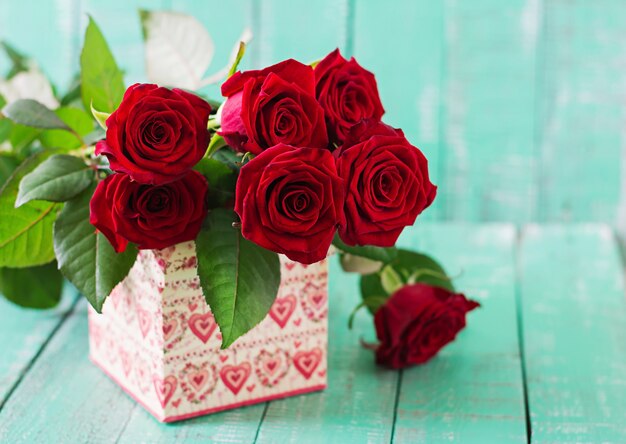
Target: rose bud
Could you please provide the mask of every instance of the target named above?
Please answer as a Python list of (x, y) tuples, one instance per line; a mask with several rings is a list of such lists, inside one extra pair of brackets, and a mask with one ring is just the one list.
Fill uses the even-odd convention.
[(231, 147), (241, 152), (260, 153), (264, 150), (280, 143), (296, 146), (315, 147), (327, 147), (328, 142), (323, 110), (315, 98), (315, 77), (311, 67), (291, 59), (261, 70), (237, 72), (222, 85), (222, 95), (228, 98), (223, 106), (221, 117), (221, 129), (220, 133)]
[(455, 339), (457, 333), (466, 326), (466, 313), (481, 305), (477, 302), (469, 300), (462, 294), (453, 293), (445, 289), (418, 283), (400, 288), (375, 312), (374, 321), (379, 344), (376, 350), (376, 363), (397, 369), (426, 362), (436, 355), (441, 348)]
[(427, 160), (420, 150), (409, 143), (402, 132), (380, 122), (368, 120), (355, 125), (351, 130), (344, 144), (336, 152), (338, 174), (343, 178), (346, 192), (345, 203), (345, 223), (340, 226), (339, 233), (342, 240), (349, 245), (372, 245), (384, 247), (393, 246), (405, 226), (413, 225), (418, 215), (433, 202), (436, 194), (436, 188), (429, 179)]
[(337, 49), (328, 55), (315, 66), (316, 96), (325, 113), (330, 142), (339, 145), (343, 143), (351, 127), (363, 119), (369, 119), (380, 120), (384, 113), (374, 75), (360, 66), (354, 58), (346, 60)]
[(325, 258), (341, 218), (343, 203), (342, 181), (337, 174), (333, 157), (329, 150), (314, 148), (298, 148), (281, 144), (264, 151), (242, 167), (236, 186), (235, 210), (241, 219), (242, 236), (264, 248), (283, 254), (291, 259), (306, 264), (311, 264)]
[(171, 90), (151, 84), (136, 84), (128, 88), (118, 109), (110, 115), (106, 122), (107, 128), (106, 139), (97, 144), (95, 153), (106, 155), (113, 171), (129, 174), (134, 181), (147, 184), (161, 184), (173, 181), (183, 176), (202, 158), (208, 147), (209, 135), (207, 127), (211, 106), (199, 97), (179, 89)]
[(158, 186), (143, 184), (133, 181), (127, 174), (112, 174), (98, 184), (90, 203), (90, 222), (107, 237), (117, 252), (124, 251), (128, 242), (133, 242), (141, 249), (162, 249), (186, 241), (195, 240), (207, 212), (206, 197), (208, 189), (206, 178), (196, 171), (190, 171), (179, 180)]

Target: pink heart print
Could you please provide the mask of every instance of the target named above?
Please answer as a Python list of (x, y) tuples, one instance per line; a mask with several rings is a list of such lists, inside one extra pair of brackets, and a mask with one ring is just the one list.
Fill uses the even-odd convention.
[(141, 332), (144, 338), (146, 337), (150, 329), (151, 325), (151, 320), (150, 313), (139, 306), (137, 306), (137, 314), (139, 326)]
[(321, 360), (322, 356), (322, 352), (320, 348), (317, 347), (309, 351), (300, 351), (295, 354), (293, 358), (294, 365), (299, 372), (306, 378), (304, 379), (309, 379), (319, 364)]
[(217, 326), (213, 316), (211, 313), (207, 313), (203, 314), (194, 314), (189, 318), (188, 323), (190, 329), (203, 343), (207, 343)]
[(188, 376), (188, 380), (190, 384), (196, 391), (200, 391), (207, 382), (209, 378), (209, 373), (205, 368), (196, 372), (191, 372)]
[(294, 311), (296, 307), (297, 302), (295, 296), (289, 295), (284, 297), (276, 299), (269, 312), (270, 316), (280, 327), (282, 329), (285, 327), (289, 319)]
[(220, 376), (225, 385), (229, 388), (233, 394), (237, 395), (249, 377), (251, 372), (251, 366), (249, 362), (245, 362), (238, 365), (227, 365), (222, 368), (220, 372)]
[(162, 407), (166, 406), (173, 395), (177, 387), (178, 382), (175, 376), (170, 375), (163, 380), (158, 379), (158, 377), (154, 377), (154, 386), (156, 391), (157, 397)]

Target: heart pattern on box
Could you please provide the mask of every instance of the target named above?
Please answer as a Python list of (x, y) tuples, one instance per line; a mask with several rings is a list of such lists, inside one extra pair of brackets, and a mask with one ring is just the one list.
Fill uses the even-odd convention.
[(317, 347), (309, 351), (300, 351), (295, 354), (293, 358), (293, 362), (296, 369), (307, 379), (311, 377), (321, 361), (322, 357), (322, 353), (321, 349)]
[(165, 407), (174, 394), (178, 384), (178, 381), (176, 377), (171, 374), (162, 380), (157, 377), (153, 377), (153, 381), (157, 397), (162, 407)]
[(220, 377), (225, 385), (233, 394), (237, 395), (249, 377), (251, 372), (251, 366), (249, 362), (245, 362), (238, 365), (227, 365), (223, 366), (220, 372)]
[(294, 295), (288, 295), (284, 297), (280, 297), (276, 298), (270, 310), (269, 314), (272, 319), (278, 324), (281, 329), (284, 329), (288, 322), (296, 307), (297, 301)]
[(141, 306), (137, 305), (136, 312), (137, 310), (137, 318), (140, 330), (144, 338), (147, 336), (152, 324), (151, 316), (150, 312), (142, 308)]
[(186, 399), (192, 403), (199, 403), (205, 400), (214, 390), (217, 384), (217, 373), (215, 365), (206, 361), (200, 365), (195, 365), (189, 361), (179, 375), (180, 384)]
[(286, 375), (288, 373), (290, 364), (289, 355), (286, 351), (279, 349), (272, 353), (264, 349), (255, 357), (255, 372), (262, 385), (266, 387), (271, 387), (277, 385)]
[(252, 331), (227, 350), (219, 350), (222, 335), (205, 301), (198, 283), (195, 252), (192, 243), (184, 243), (176, 248), (157, 251), (142, 250), (128, 277), (114, 290), (111, 303), (105, 304), (103, 316), (90, 310), (90, 340), (93, 360), (102, 367), (134, 397), (162, 418), (184, 417), (223, 406), (253, 402), (319, 387), (325, 384), (326, 310), (326, 264), (305, 267), (281, 257), (281, 287), (267, 317)]
[(217, 328), (217, 324), (213, 316), (210, 312), (202, 314), (194, 314), (189, 318), (188, 323), (190, 329), (196, 337), (206, 344), (211, 337), (213, 333)]
[(303, 292), (303, 296), (300, 301), (303, 310), (307, 318), (315, 322), (318, 322), (326, 318), (328, 312), (327, 297), (327, 289), (323, 286), (319, 286), (311, 283), (307, 283)]
[(170, 352), (183, 339), (187, 322), (185, 313), (174, 310), (163, 314), (163, 319), (162, 330), (164, 342), (164, 352)]

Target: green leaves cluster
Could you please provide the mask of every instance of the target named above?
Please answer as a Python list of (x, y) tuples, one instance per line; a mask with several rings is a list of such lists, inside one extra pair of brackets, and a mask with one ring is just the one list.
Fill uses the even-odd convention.
[[(65, 96), (54, 98), (60, 107), (53, 109), (37, 100), (25, 98), (8, 103), (0, 97), (0, 144), (4, 144), (0, 156), (0, 292), (15, 304), (36, 308), (49, 308), (59, 302), (61, 292), (62, 278), (56, 267), (82, 292), (97, 310), (101, 310), (103, 302), (113, 287), (125, 277), (136, 258), (137, 250), (130, 245), (124, 254), (116, 254), (108, 242), (89, 222), (89, 202), (97, 179), (96, 163), (92, 159), (90, 146), (105, 135), (91, 116), (92, 106), (101, 111), (96, 114), (101, 117), (114, 110), (120, 102), (125, 90), (122, 74), (95, 22), (90, 19), (81, 56), (81, 74)], [(13, 63), (9, 77), (30, 69), (33, 64), (12, 47), (2, 44)]]

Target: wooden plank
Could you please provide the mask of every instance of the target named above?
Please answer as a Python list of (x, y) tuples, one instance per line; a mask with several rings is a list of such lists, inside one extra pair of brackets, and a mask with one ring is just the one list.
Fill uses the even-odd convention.
[[(441, 108), (444, 49), (444, 1), (423, 2), (413, 1), (403, 1), (401, 7), (380, 1), (355, 2), (353, 48), (354, 55), (363, 66), (373, 72), (376, 76), (382, 101), (386, 111), (384, 119), (389, 125), (402, 128), (410, 141), (422, 149), (429, 161), (429, 170), (434, 183), (443, 185), (440, 170), (443, 155), (440, 144), (441, 132), (440, 112)], [(421, 217), (425, 220), (442, 218), (443, 198), (439, 198)], [(446, 188), (440, 187), (440, 194)]]
[(337, 47), (346, 50), (347, 40), (348, 0), (309, 0), (305, 2), (295, 2), (291, 0), (256, 0), (258, 19), (255, 25), (255, 34), (257, 38), (258, 61), (261, 66), (266, 66), (288, 58), (294, 58), (305, 63), (320, 59)]
[(562, 443), (591, 442), (626, 443), (626, 349), (625, 345), (626, 321), (626, 305), (623, 269), (614, 235), (608, 227), (595, 225), (577, 226), (530, 226), (523, 231), (521, 254), (521, 294), (526, 374), (533, 442), (558, 442)]
[(121, 443), (135, 444), (139, 442), (145, 442), (153, 444), (162, 443), (166, 444), (179, 443), (253, 443), (255, 438), (266, 404), (261, 404), (210, 415), (172, 424), (165, 424), (159, 423), (139, 406), (134, 407), (127, 425), (116, 443)]
[(371, 351), (363, 349), (359, 344), (361, 336), (373, 337), (373, 323), (366, 315), (357, 318), (352, 332), (347, 327), (347, 320), (351, 311), (359, 302), (357, 277), (342, 272), (336, 260), (331, 260), (330, 265), (330, 277), (329, 300), (330, 306), (329, 329), (328, 373), (329, 387), (323, 392), (271, 402), (259, 431), (257, 443), (296, 443), (301, 444), (327, 442), (345, 443), (356, 442), (390, 442), (392, 431), (398, 372), (377, 368)]
[(545, 2), (541, 63), (539, 72), (538, 107), (537, 111), (541, 124), (538, 130), (538, 146), (541, 151), (540, 167), (541, 193), (540, 221), (600, 221), (614, 223), (617, 217), (618, 203), (621, 203), (622, 216), (626, 215), (626, 187), (623, 152), (625, 136), (624, 125), (626, 118), (626, 84), (623, 80), (623, 72), (626, 61), (626, 5), (620, 0), (553, 0)]
[(20, 380), (46, 343), (63, 321), (71, 309), (77, 296), (76, 291), (69, 285), (65, 285), (61, 303), (56, 309), (48, 311), (28, 310), (19, 307), (9, 302), (0, 295), (0, 348), (3, 356), (0, 362), (0, 409), (15, 386)]
[[(52, 82), (58, 86), (61, 91), (65, 91), (73, 75), (78, 71), (78, 50), (76, 37), (78, 29), (80, 9), (76, 0), (57, 0), (48, 2), (38, 2), (36, 6), (29, 2), (9, 1), (0, 2), (0, 40), (6, 40), (22, 52), (35, 60)], [(8, 61), (0, 55), (0, 73), (4, 75), (8, 66)]]
[(114, 442), (135, 404), (110, 382), (103, 373), (87, 360), (87, 329), (86, 302), (80, 301), (79, 306), (61, 327), (6, 403), (0, 414), (0, 442), (24, 443), (75, 442)]
[(400, 245), (416, 248), (440, 260), (450, 274), (459, 275), (454, 284), (468, 296), (480, 302), (483, 306), (468, 314), (468, 327), (435, 358), (426, 365), (404, 370), (402, 376), (394, 438), (394, 442), (526, 442), (525, 410), (516, 314), (515, 283), (515, 230), (511, 225), (423, 225), (401, 237)]
[(538, 190), (535, 178), (536, 154), (534, 148), (534, 106), (535, 50), (539, 19), (539, 0), (479, 0), (473, 1), (451, 0), (446, 3), (445, 27), (446, 41), (444, 118), (445, 158), (440, 197), (444, 206), (444, 218), (456, 220), (497, 220), (521, 222), (534, 220)]

